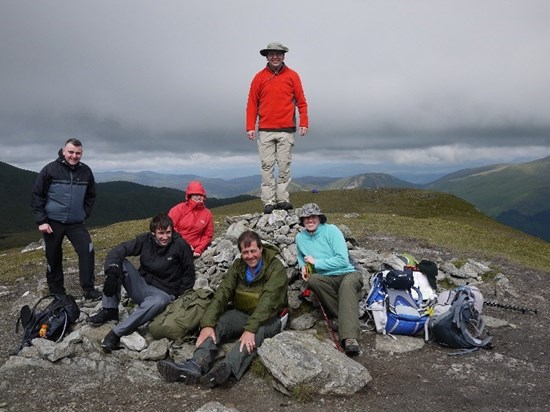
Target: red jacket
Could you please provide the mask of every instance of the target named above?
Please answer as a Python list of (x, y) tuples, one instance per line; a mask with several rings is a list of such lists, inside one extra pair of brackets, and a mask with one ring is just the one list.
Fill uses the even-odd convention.
[(212, 213), (205, 207), (204, 203), (189, 200), (178, 204), (171, 209), (168, 214), (174, 222), (174, 230), (180, 234), (191, 246), (194, 252), (201, 254), (208, 246), (212, 240), (214, 231), (213, 218)]
[(283, 129), (296, 130), (296, 107), (298, 107), (300, 118), (299, 127), (308, 127), (307, 103), (298, 73), (285, 66), (276, 74), (267, 66), (256, 74), (251, 83), (246, 112), (246, 131), (255, 130), (257, 120), (259, 117), (259, 130), (275, 131)]

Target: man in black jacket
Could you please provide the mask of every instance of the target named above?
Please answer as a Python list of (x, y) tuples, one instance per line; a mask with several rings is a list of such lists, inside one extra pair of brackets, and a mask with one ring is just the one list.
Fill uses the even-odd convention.
[(82, 144), (78, 139), (72, 138), (67, 140), (64, 146), (59, 152), (59, 158), (45, 166), (37, 176), (33, 188), (31, 205), (38, 230), (43, 233), (47, 266), (46, 275), (50, 294), (65, 294), (64, 277), (62, 263), (63, 258), (62, 243), (66, 235), (78, 255), (79, 265), (79, 280), (86, 299), (98, 300), (102, 294), (94, 288), (94, 275), (95, 253), (92, 241), (84, 222), (90, 215), (96, 196), (96, 187), (94, 177), (90, 168), (80, 161), (83, 153)]
[[(163, 311), (169, 303), (186, 290), (193, 287), (195, 280), (195, 272), (192, 249), (178, 233), (173, 231), (173, 220), (167, 215), (161, 212), (150, 221), (150, 231), (140, 235), (133, 240), (121, 243), (108, 253), (104, 265), (106, 277), (103, 290), (102, 309), (97, 314), (90, 317), (87, 321), (96, 327), (112, 320), (118, 321), (119, 316), (118, 307), (120, 299), (120, 285), (122, 284), (130, 297), (137, 305), (128, 318), (117, 324), (102, 341), (102, 349), (108, 353), (117, 348), (121, 337), (131, 333)], [(140, 266), (138, 270), (127, 258), (129, 256), (140, 256)]]

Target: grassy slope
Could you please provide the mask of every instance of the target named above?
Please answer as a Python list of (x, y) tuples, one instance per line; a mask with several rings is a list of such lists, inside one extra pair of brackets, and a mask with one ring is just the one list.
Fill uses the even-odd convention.
[(521, 164), (503, 165), (475, 170), (470, 174), (464, 174), (455, 176), (451, 175), (432, 184), (428, 185), (429, 189), (452, 193), (475, 204), (488, 215), (494, 217), (506, 210), (516, 210), (525, 215), (532, 215), (547, 209), (547, 200), (550, 195), (550, 188), (548, 184), (550, 177), (550, 160), (546, 158), (535, 161)]
[[(372, 189), (368, 190), (325, 191), (317, 193), (306, 192), (292, 193), (291, 200), (297, 208), (308, 202), (317, 202), (332, 223), (345, 223), (360, 242), (370, 236), (384, 234), (415, 239), (425, 246), (430, 245), (451, 250), (459, 257), (479, 256), (493, 261), (504, 257), (517, 264), (545, 271), (550, 267), (550, 243), (544, 241), (498, 223), (480, 212), (472, 205), (454, 196), (430, 191), (407, 189)], [(96, 264), (101, 265), (107, 251), (116, 244), (148, 229), (148, 219), (119, 223), (92, 231), (96, 252)], [(18, 248), (1, 255), (0, 280), (2, 284), (32, 273), (41, 273), (44, 269), (43, 252), (39, 251), (21, 254)], [(224, 217), (258, 212), (263, 209), (259, 199), (244, 202), (212, 209), (215, 217), (216, 237), (222, 235), (226, 228)], [(66, 249), (66, 257), (75, 257), (69, 245)]]

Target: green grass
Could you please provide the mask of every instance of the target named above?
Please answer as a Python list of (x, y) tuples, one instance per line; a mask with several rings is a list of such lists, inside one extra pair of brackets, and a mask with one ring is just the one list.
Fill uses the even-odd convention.
[[(365, 189), (359, 190), (308, 192), (291, 193), (291, 201), (297, 208), (308, 202), (318, 203), (330, 222), (346, 224), (363, 247), (370, 236), (388, 235), (407, 238), (427, 247), (443, 248), (453, 252), (461, 261), (471, 257), (493, 260), (504, 258), (515, 264), (547, 272), (550, 265), (550, 243), (503, 225), (481, 213), (472, 205), (452, 195), (429, 191), (409, 189)], [(43, 273), (45, 265), (43, 252), (39, 251), (22, 254), (19, 249), (4, 250), (0, 256), (0, 283), (5, 284), (34, 273)], [(148, 219), (119, 223), (91, 231), (96, 250), (96, 264), (100, 268), (108, 250), (119, 243), (132, 238), (148, 229)], [(215, 221), (215, 238), (224, 235), (227, 226), (224, 217), (260, 212), (262, 208), (261, 200), (257, 199), (212, 209)], [(67, 259), (75, 259), (73, 248), (66, 244), (65, 255)]]
[(316, 389), (306, 384), (299, 384), (292, 389), (292, 396), (297, 402), (302, 403), (307, 403), (312, 401), (314, 396), (319, 392)]

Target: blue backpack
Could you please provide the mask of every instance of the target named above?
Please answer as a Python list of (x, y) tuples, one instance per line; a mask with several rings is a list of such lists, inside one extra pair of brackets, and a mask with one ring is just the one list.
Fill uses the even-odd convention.
[[(374, 327), (379, 334), (415, 335), (426, 330), (428, 317), (427, 310), (427, 304), (423, 301), (422, 294), (408, 278), (412, 278), (412, 272), (406, 274), (405, 271), (391, 270), (377, 273), (370, 278), (372, 286), (370, 292), (361, 302), (361, 309), (369, 315), (374, 323)], [(414, 289), (416, 298), (411, 294)]]

